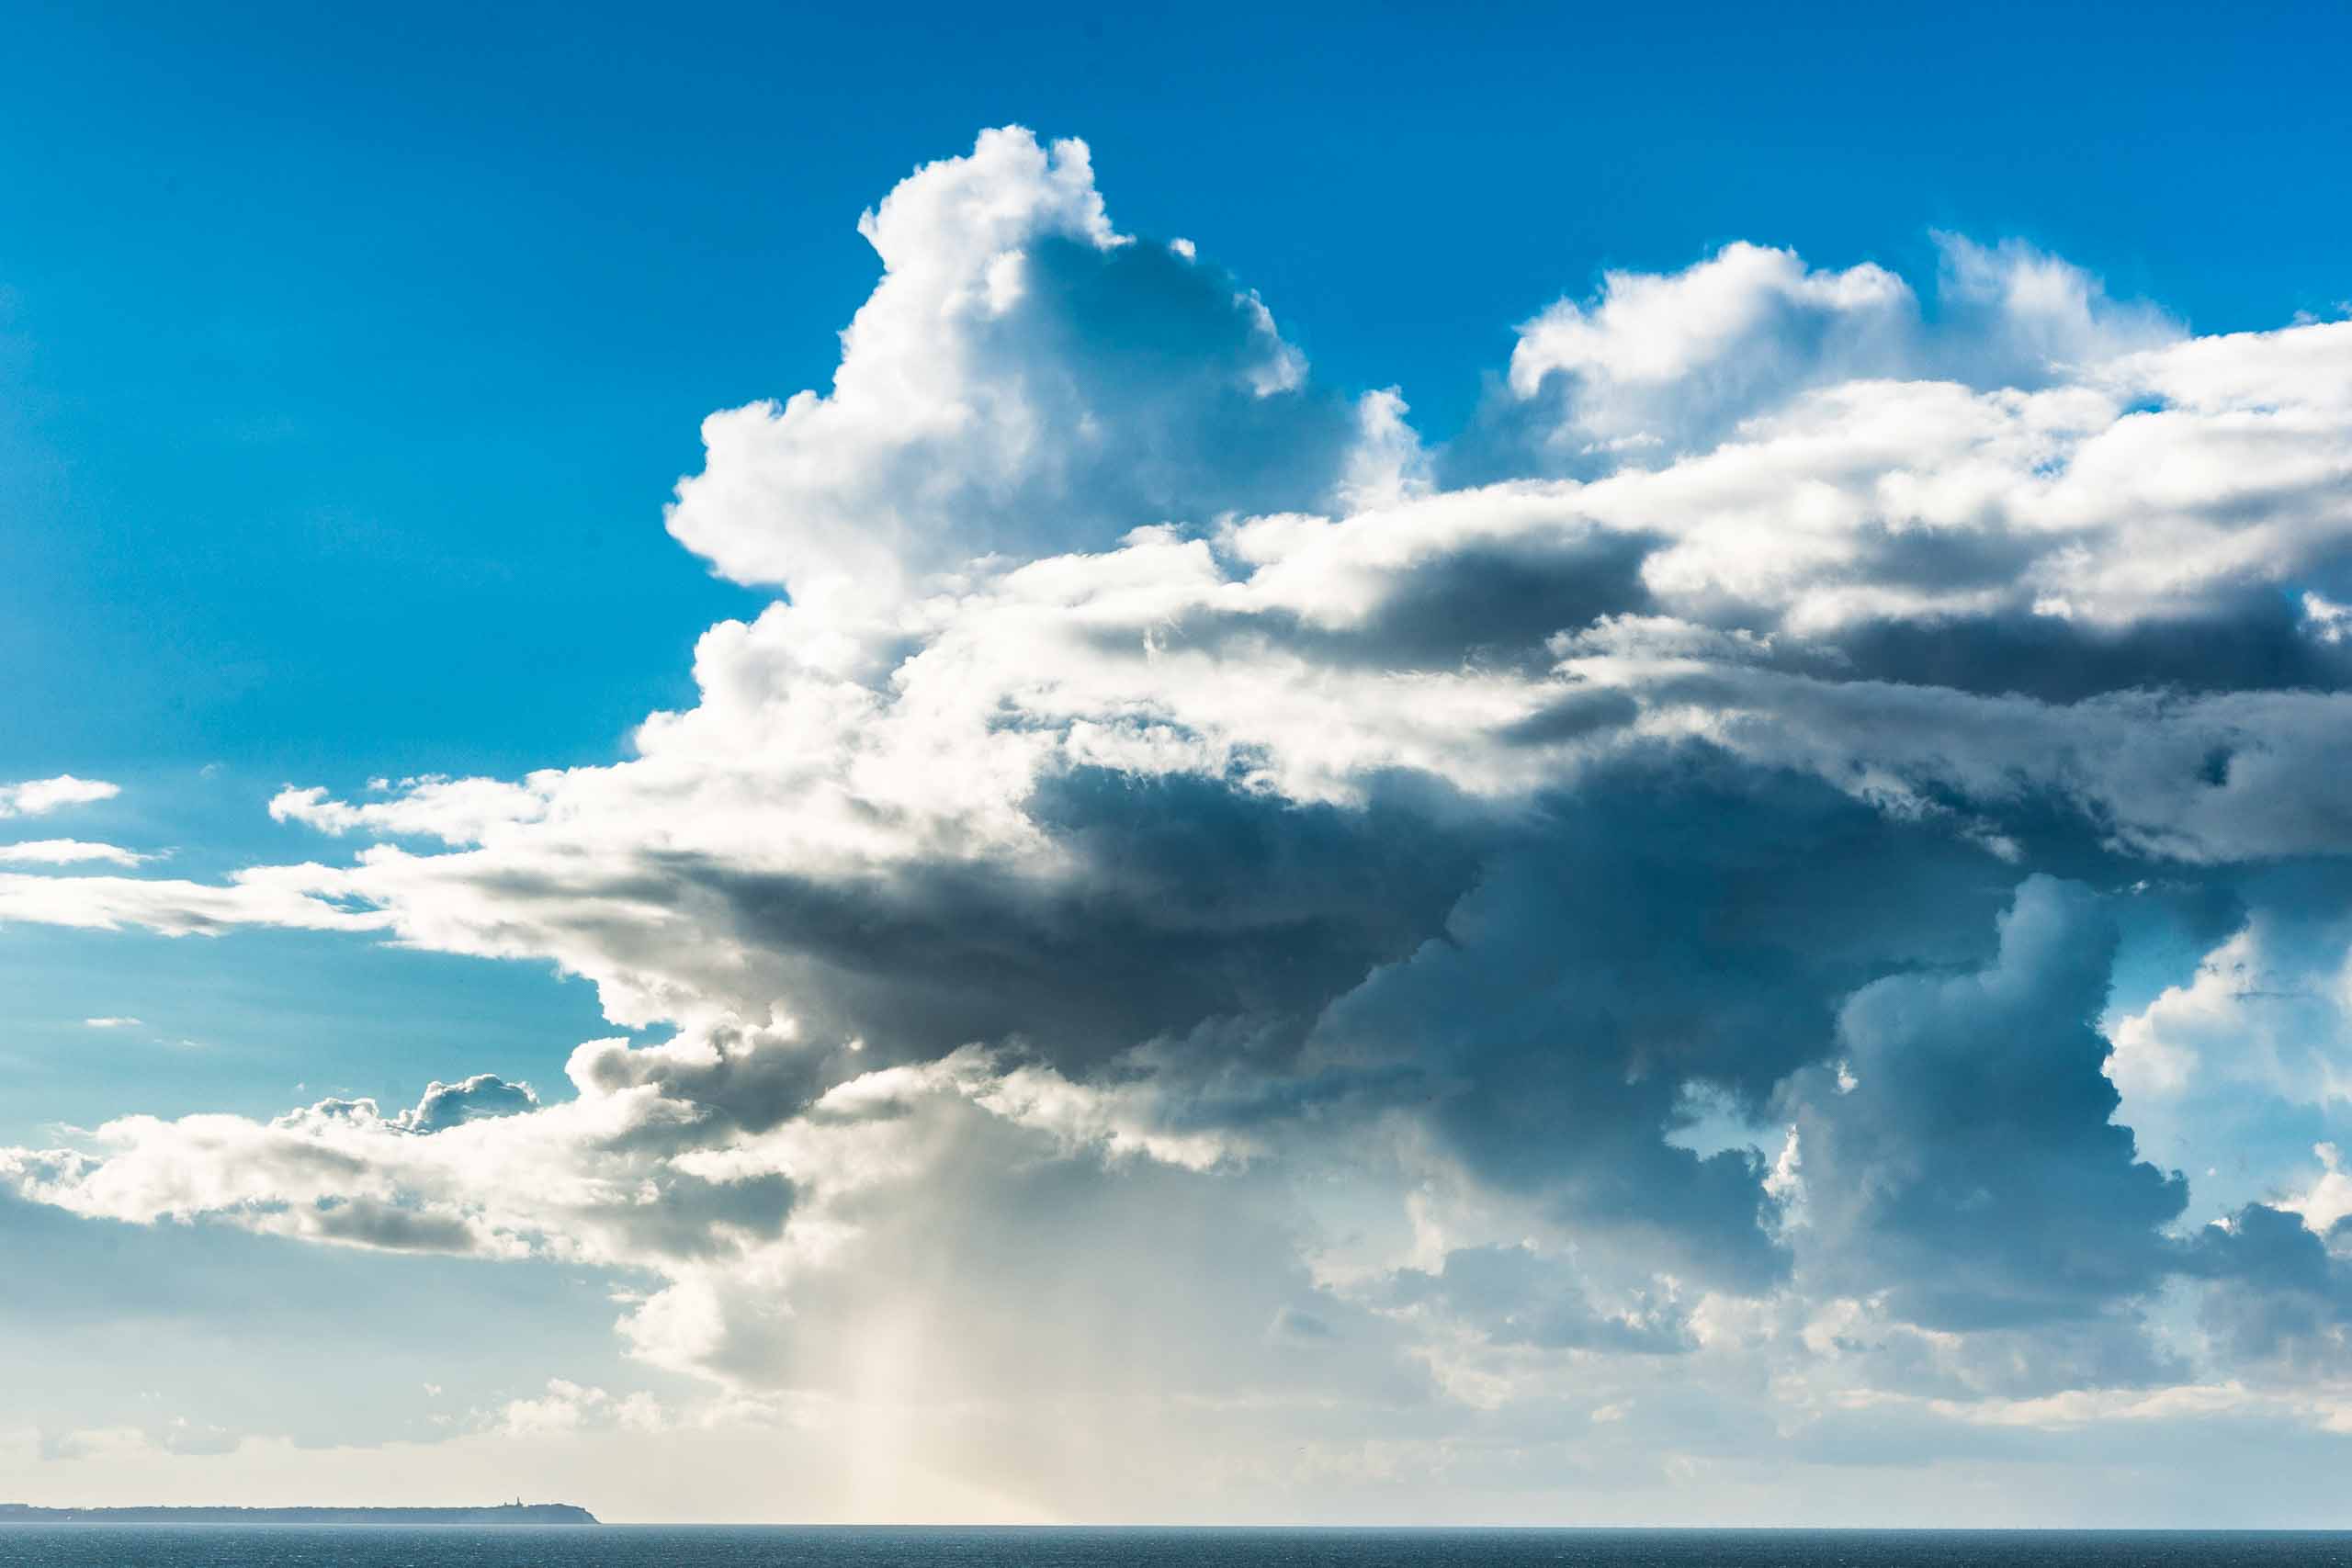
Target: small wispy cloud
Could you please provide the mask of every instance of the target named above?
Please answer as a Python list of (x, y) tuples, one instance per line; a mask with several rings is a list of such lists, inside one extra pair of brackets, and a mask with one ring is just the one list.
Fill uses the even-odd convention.
[(85, 1025), (89, 1028), (106, 1030), (141, 1027), (142, 1021), (135, 1017), (108, 1015), (89, 1017), (84, 1020)]

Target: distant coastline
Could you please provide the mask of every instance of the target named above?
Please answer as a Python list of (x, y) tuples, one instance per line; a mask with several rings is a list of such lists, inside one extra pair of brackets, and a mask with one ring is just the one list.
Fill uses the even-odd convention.
[(318, 1525), (596, 1525), (601, 1522), (588, 1510), (570, 1504), (512, 1504), (476, 1507), (339, 1507), (141, 1506), (55, 1508), (19, 1504), (0, 1504), (0, 1526), (15, 1523)]

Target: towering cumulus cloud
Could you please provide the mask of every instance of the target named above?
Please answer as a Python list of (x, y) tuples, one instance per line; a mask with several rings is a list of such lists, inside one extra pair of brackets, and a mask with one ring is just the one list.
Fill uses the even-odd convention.
[(1102, 1514), (1246, 1483), (1329, 1496), (1405, 1478), (1503, 1496), (1758, 1478), (1780, 1465), (1976, 1454), (2046, 1433), (2225, 1420), (2303, 1435), (2352, 1431), (2352, 1221), (2333, 1145), (2352, 1118), (2352, 322), (2203, 338), (2048, 254), (1949, 237), (1927, 300), (1894, 273), (1736, 243), (1673, 276), (1615, 275), (1534, 316), (1471, 429), (1425, 445), (1398, 390), (1325, 387), (1258, 297), (1187, 245), (1119, 231), (1081, 146), (1004, 129), (907, 178), (860, 223), (882, 265), (828, 389), (715, 414), (667, 521), (679, 543), (775, 603), (700, 639), (695, 706), (648, 717), (627, 761), (503, 780), (425, 778), (354, 800), (308, 786), (270, 804), (308, 851), (218, 885), (59, 870), (0, 873), (0, 918), (216, 935), (245, 923), (381, 931), (415, 947), (560, 964), (638, 1036), (580, 1044), (560, 1094), (418, 1058), (419, 1105), (330, 1100), (275, 1119), (125, 1117), (61, 1149), (0, 1151), (19, 1196), (85, 1215), (223, 1224), (368, 1247), (556, 1257), (619, 1276), (629, 1348), (752, 1406), (920, 1413), (893, 1427), (911, 1461), (1014, 1495), (1084, 1496)]

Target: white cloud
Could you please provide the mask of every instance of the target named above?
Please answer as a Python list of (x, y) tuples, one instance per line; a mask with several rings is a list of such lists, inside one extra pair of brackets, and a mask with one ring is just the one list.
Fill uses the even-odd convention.
[(112, 798), (120, 794), (119, 787), (110, 783), (81, 779), (68, 773), (51, 778), (0, 785), (0, 818), (40, 815), (72, 806), (89, 804)]
[(2147, 1100), (2177, 1098), (2203, 1082), (2252, 1083), (2287, 1102), (2325, 1107), (2332, 1102), (2352, 1102), (2352, 1012), (2331, 983), (2336, 976), (2305, 973), (2301, 964), (2276, 953), (2277, 939), (2266, 921), (2256, 919), (2206, 953), (2187, 983), (2165, 987), (2142, 1010), (2112, 1020), (2109, 1030), (2115, 1047), (2109, 1074), (2126, 1093)]
[(1812, 268), (1795, 252), (1737, 242), (1678, 274), (1610, 271), (1591, 299), (1562, 299), (1520, 328), (1508, 380), (1515, 398), (1549, 408), (1544, 444), (1579, 473), (1652, 468), (1746, 434), (1747, 423), (1799, 403), (1812, 390), (1898, 381), (1938, 381), (1981, 390), (2033, 389), (2088, 376), (2131, 352), (2161, 348), (2185, 334), (2153, 307), (2110, 301), (2095, 276), (2017, 241), (1985, 248), (1960, 235), (1941, 234), (1936, 319), (1927, 321), (1908, 283), (1870, 262), (1839, 270)]
[[(737, 581), (788, 585), (803, 631), (797, 658), (823, 662), (859, 654), (872, 639), (921, 635), (931, 595), (952, 591), (978, 562), (1108, 542), (1150, 515), (1122, 514), (1122, 507), (1182, 507), (1227, 487), (1186, 448), (1248, 417), (1247, 403), (1291, 408), (1306, 366), (1255, 295), (1227, 288), (1180, 254), (1134, 246), (1111, 226), (1082, 142), (1038, 143), (1025, 130), (986, 131), (969, 155), (921, 167), (859, 223), (885, 274), (842, 336), (842, 356), (831, 389), (715, 414), (705, 423), (706, 470), (680, 484), (670, 531)], [(1170, 380), (1164, 362), (1124, 362), (1117, 336), (1139, 320), (1201, 343), (1211, 361)], [(1109, 341), (1069, 350), (1069, 340), (1099, 330), (1088, 309), (1108, 311)], [(1091, 279), (1086, 299), (1049, 285), (1073, 272)], [(1163, 444), (1161, 461), (1136, 461), (1137, 439)], [(1317, 418), (1340, 435), (1337, 411)]]
[(2340, 1148), (2330, 1142), (2316, 1145), (2312, 1151), (2322, 1166), (2321, 1171), (2305, 1189), (2280, 1201), (2278, 1207), (2301, 1216), (2309, 1229), (2324, 1235), (2352, 1213), (2352, 1172), (2347, 1172)]
[(2336, 603), (2315, 592), (2306, 590), (2301, 598), (2304, 624), (2311, 635), (2320, 641), (2332, 646), (2341, 643), (2352, 633), (2352, 606)]
[(108, 844), (71, 840), (48, 840), (0, 844), (0, 863), (59, 865), (96, 862), (101, 862), (129, 867), (157, 858)]
[(607, 1426), (641, 1433), (661, 1433), (669, 1423), (659, 1400), (641, 1391), (616, 1397), (597, 1387), (582, 1385), (560, 1379), (549, 1379), (543, 1395), (509, 1401), (497, 1414), (493, 1428), (507, 1438), (526, 1439), (549, 1434), (576, 1432), (587, 1427)]
[[(401, 779), (393, 798), (353, 804), (327, 799), (324, 788), (284, 789), (269, 802), (269, 813), (275, 820), (297, 822), (338, 836), (356, 830), (379, 836), (432, 838), (449, 844), (477, 844), (504, 825), (533, 820), (545, 810), (546, 799), (530, 785), (481, 778), (454, 779), (436, 777)], [(378, 781), (376, 786), (388, 793), (394, 788), (388, 781)]]
[(1430, 459), (1418, 434), (1406, 420), (1409, 410), (1396, 388), (1366, 392), (1357, 402), (1359, 437), (1336, 496), (1346, 510), (1359, 513), (1393, 505), (1428, 494), (1432, 487)]
[(1900, 277), (1869, 263), (1838, 272), (1815, 272), (1793, 252), (1737, 242), (1683, 272), (1668, 276), (1611, 271), (1595, 299), (1582, 304), (1563, 299), (1521, 328), (1508, 374), (1512, 392), (1532, 398), (1556, 374), (1567, 383), (1566, 416), (1559, 435), (1615, 455), (1668, 454), (1720, 431), (1755, 407), (1831, 378), (1883, 374), (1899, 364), (1915, 323), (1917, 302)]
[(783, 405), (762, 404), (711, 416), (703, 428), (710, 460), (704, 475), (682, 484), (669, 524), (675, 536), (740, 581), (791, 584), (797, 603), (888, 604), (900, 593), (910, 567), (954, 566), (956, 536), (942, 503), (974, 489), (1017, 483), (1024, 454), (1054, 435), (1018, 387), (995, 384), (983, 362), (988, 327), (1018, 304), (1032, 246), (1049, 238), (1100, 250), (1122, 245), (1093, 187), (1087, 149), (1075, 141), (1042, 148), (1024, 130), (986, 132), (970, 156), (925, 165), (860, 220), (859, 231), (877, 253), (886, 276), (842, 335), (842, 361), (830, 395), (803, 391)]
[(390, 922), (381, 913), (334, 901), (352, 895), (348, 874), (315, 865), (254, 867), (235, 873), (226, 885), (107, 876), (56, 876), (0, 873), (0, 918), (106, 931), (138, 925), (169, 935), (214, 934), (242, 924), (300, 929), (360, 931), (379, 929)]
[(85, 1025), (93, 1029), (109, 1030), (141, 1026), (141, 1020), (126, 1016), (96, 1016), (84, 1019)]
[(1939, 298), (1948, 316), (1939, 345), (1948, 366), (1975, 385), (2004, 380), (2030, 383), (2034, 378), (2094, 367), (2135, 351), (2161, 347), (2187, 335), (2180, 325), (2147, 303), (2110, 300), (2100, 279), (2079, 267), (2016, 239), (1987, 247), (1957, 233), (1936, 234), (1940, 254)]

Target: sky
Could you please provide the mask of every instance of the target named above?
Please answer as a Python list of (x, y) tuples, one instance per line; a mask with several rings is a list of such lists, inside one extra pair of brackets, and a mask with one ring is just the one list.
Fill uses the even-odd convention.
[(2339, 7), (1975, 7), (1101, 10), (112, 7), (16, 7), (0, 103), (0, 1497), (48, 1504), (580, 1502), (609, 1519), (2352, 1526), (2352, 104), (2335, 81), (2352, 28)]

